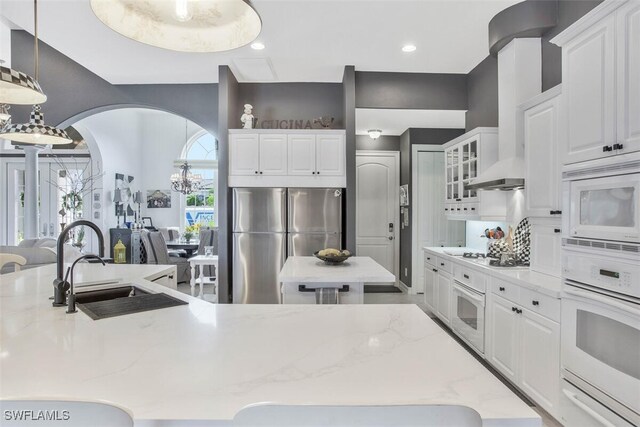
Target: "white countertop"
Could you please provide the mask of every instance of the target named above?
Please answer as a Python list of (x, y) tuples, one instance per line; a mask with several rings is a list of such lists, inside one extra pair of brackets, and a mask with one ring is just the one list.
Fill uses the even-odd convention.
[(330, 265), (312, 256), (289, 256), (279, 274), (279, 281), (283, 283), (346, 283), (379, 282), (394, 283), (396, 279), (394, 275), (387, 270), (382, 266), (369, 257), (361, 257), (355, 256), (350, 258), (341, 264), (334, 265)]
[(428, 251), (442, 257), (448, 258), (451, 261), (462, 263), (466, 266), (478, 269), (488, 274), (493, 277), (509, 281), (555, 298), (560, 298), (561, 294), (562, 282), (560, 278), (545, 274), (533, 271), (526, 267), (494, 267), (483, 264), (474, 260), (448, 254), (447, 252), (455, 253), (470, 252), (478, 252), (478, 250), (469, 248), (449, 247), (423, 247), (423, 250)]
[[(469, 406), (481, 414), (487, 426), (540, 426), (540, 417), (415, 305), (214, 305), (141, 279), (131, 281), (145, 288), (166, 293), (189, 302), (187, 305), (94, 321), (83, 313), (65, 314), (65, 308), (53, 308), (49, 299), (55, 265), (0, 276), (0, 398), (51, 398), (110, 402), (131, 412), (136, 420), (180, 420), (179, 425), (189, 425), (185, 420), (229, 420), (244, 406), (258, 402), (293, 404), (453, 404)], [(128, 276), (145, 275), (140, 266), (112, 267), (91, 266), (102, 275)]]

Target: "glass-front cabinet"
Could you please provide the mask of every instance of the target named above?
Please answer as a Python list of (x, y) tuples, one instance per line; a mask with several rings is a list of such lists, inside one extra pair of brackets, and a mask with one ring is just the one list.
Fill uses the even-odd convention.
[(497, 160), (497, 128), (477, 128), (445, 144), (445, 180), (446, 184), (445, 195), (445, 214), (451, 219), (472, 219), (480, 215), (480, 194), (475, 190), (471, 190), (464, 188), (484, 170)]

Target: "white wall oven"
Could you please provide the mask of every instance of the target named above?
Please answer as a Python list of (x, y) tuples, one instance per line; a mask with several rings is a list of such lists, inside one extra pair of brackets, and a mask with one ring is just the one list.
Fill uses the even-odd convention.
[(452, 306), (451, 321), (452, 329), (468, 343), (481, 353), (484, 353), (485, 308), (485, 294), (460, 282), (455, 279), (452, 289)]
[(614, 164), (611, 158), (597, 160), (566, 166), (563, 171), (563, 205), (570, 210), (563, 215), (565, 237), (605, 240), (621, 242), (640, 243), (640, 152), (617, 157)]
[[(562, 416), (567, 425), (626, 425), (616, 421), (616, 416), (632, 425), (640, 425), (640, 255), (620, 251), (615, 257), (603, 250), (596, 251), (592, 248), (565, 248), (563, 255), (563, 272), (564, 280), (561, 329), (562, 339), (563, 407)], [(586, 424), (577, 414), (591, 420), (592, 424)]]

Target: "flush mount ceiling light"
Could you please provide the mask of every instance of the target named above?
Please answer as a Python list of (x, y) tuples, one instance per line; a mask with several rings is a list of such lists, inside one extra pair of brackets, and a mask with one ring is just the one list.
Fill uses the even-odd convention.
[(261, 50), (265, 49), (265, 45), (263, 43), (259, 42), (254, 42), (256, 43), (251, 44), (251, 48), (255, 50)]
[(416, 51), (416, 46), (412, 44), (407, 44), (402, 47), (402, 51), (406, 53), (410, 53)]
[(145, 44), (176, 51), (187, 52), (221, 52), (245, 46), (255, 40), (261, 31), (262, 23), (259, 15), (248, 0), (91, 0), (91, 7), (95, 15), (106, 25), (115, 31), (129, 38)]
[[(30, 115), (30, 119), (28, 123), (24, 123), (12, 124), (8, 121), (0, 131), (0, 138), (9, 140), (19, 143), (37, 145), (51, 145), (68, 144), (74, 142), (69, 137), (64, 130), (44, 124), (44, 117), (39, 104), (35, 104)], [(35, 78), (34, 82), (38, 80), (39, 76), (38, 27), (38, 9), (37, 0), (34, 0), (34, 50)]]
[(367, 131), (371, 139), (375, 140), (379, 138), (381, 136), (382, 132), (381, 130), (377, 129), (372, 129)]

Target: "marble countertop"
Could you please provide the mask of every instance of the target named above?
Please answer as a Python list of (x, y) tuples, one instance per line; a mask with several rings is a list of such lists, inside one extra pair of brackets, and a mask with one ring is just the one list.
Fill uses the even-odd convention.
[(383, 282), (394, 283), (396, 279), (394, 275), (387, 270), (382, 266), (369, 257), (361, 257), (355, 256), (350, 258), (341, 264), (334, 265), (330, 265), (312, 256), (289, 256), (279, 274), (279, 280), (283, 283), (340, 283)]
[(448, 253), (478, 252), (478, 250), (469, 248), (449, 247), (423, 247), (423, 249), (439, 256), (448, 258), (451, 261), (461, 263), (468, 267), (475, 268), (494, 277), (508, 281), (544, 294), (556, 298), (561, 298), (562, 282), (560, 278), (553, 276), (533, 271), (526, 267), (494, 267), (486, 265), (481, 262), (477, 262), (472, 259), (466, 259), (461, 256), (452, 255)]
[(540, 417), (415, 305), (215, 305), (144, 280), (147, 271), (138, 266), (118, 267), (111, 272), (114, 276), (126, 276), (138, 285), (154, 292), (165, 292), (190, 304), (181, 306), (94, 321), (83, 313), (65, 314), (65, 308), (53, 308), (49, 299), (55, 265), (0, 276), (0, 398), (45, 398), (110, 402), (132, 413), (138, 425), (163, 425), (156, 420), (175, 420), (173, 425), (189, 425), (188, 420), (213, 420), (215, 425), (226, 425), (242, 407), (258, 402), (293, 404), (452, 404), (469, 406), (481, 414), (486, 426), (541, 426)]

